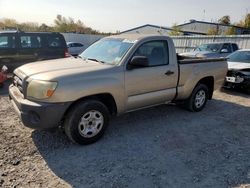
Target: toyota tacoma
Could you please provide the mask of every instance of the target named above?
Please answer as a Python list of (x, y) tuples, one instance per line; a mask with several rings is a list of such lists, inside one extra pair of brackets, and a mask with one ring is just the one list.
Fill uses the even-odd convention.
[(171, 38), (166, 36), (138, 35), (117, 35), (103, 38), (92, 45), (76, 58), (75, 57), (45, 61), (33, 64), (27, 64), (17, 68), (14, 72), (14, 79), (13, 83), (9, 88), (9, 95), (14, 107), (19, 115), (24, 125), (34, 129), (49, 129), (59, 126), (63, 127), (69, 139), (78, 144), (89, 144), (95, 142), (103, 135), (111, 116), (119, 115), (144, 108), (151, 107), (157, 105), (171, 103), (180, 103), (185, 106), (188, 110), (195, 112), (201, 111), (205, 106), (208, 100), (212, 99), (214, 91), (222, 86), (227, 72), (227, 64), (226, 59), (193, 59), (182, 57), (177, 55), (175, 49), (174, 44)]

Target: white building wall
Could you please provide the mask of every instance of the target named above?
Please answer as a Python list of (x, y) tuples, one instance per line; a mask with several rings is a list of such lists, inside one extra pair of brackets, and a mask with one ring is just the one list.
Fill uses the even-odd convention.
[(84, 34), (68, 33), (61, 33), (64, 37), (67, 43), (68, 42), (78, 42), (83, 44), (84, 45), (84, 49), (88, 48), (90, 45), (102, 38), (106, 36), (100, 35), (94, 35)]

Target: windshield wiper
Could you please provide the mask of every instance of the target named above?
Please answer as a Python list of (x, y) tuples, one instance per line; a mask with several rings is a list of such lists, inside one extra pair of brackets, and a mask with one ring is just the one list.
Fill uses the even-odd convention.
[(89, 60), (93, 61), (104, 64), (106, 63), (103, 61), (101, 61), (97, 59), (93, 58), (89, 58), (86, 60)]

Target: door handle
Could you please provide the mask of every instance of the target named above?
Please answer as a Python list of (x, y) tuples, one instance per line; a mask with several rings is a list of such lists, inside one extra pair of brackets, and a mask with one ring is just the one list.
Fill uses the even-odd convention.
[(173, 74), (174, 74), (174, 72), (169, 70), (169, 71), (166, 72), (165, 75), (169, 76)]

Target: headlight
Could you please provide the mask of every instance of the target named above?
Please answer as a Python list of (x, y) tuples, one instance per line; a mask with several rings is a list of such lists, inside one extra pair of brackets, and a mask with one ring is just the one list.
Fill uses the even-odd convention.
[(28, 85), (27, 92), (27, 96), (30, 97), (38, 99), (46, 99), (52, 96), (57, 86), (57, 82), (46, 81), (36, 80), (32, 80)]

